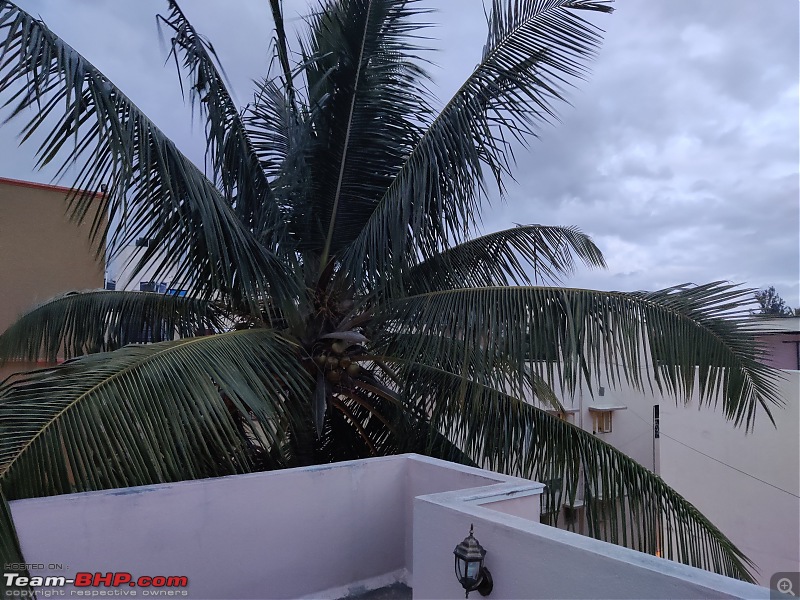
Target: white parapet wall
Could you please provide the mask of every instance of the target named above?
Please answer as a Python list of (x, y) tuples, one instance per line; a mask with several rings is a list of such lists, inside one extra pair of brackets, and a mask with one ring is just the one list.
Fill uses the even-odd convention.
[(482, 486), (512, 479), (490, 472), (414, 456), (399, 456), (263, 473), (17, 501), (10, 504), (26, 562), (36, 565), (63, 565), (63, 569), (35, 569), (30, 575), (70, 577), (78, 572), (131, 573), (134, 579), (143, 576), (187, 576), (187, 598), (201, 599), (335, 597), (357, 590), (407, 579), (406, 568), (411, 563), (411, 504), (415, 495)]
[(726, 577), (544, 525), (516, 510), (507, 510), (515, 503), (510, 499), (499, 502), (494, 492), (513, 495), (513, 487), (506, 485), (497, 485), (483, 488), (448, 492), (417, 497), (414, 501), (414, 548), (413, 571), (414, 599), (461, 599), (464, 593), (454, 582), (453, 546), (468, 534), (470, 526), (474, 526), (474, 535), (486, 550), (485, 564), (492, 576), (494, 587), (489, 597), (494, 600), (530, 599), (651, 599), (770, 598), (770, 590)]
[(539, 524), (539, 496), (542, 484), (414, 455), (403, 455), (307, 468), (12, 502), (11, 509), (24, 556), (33, 576), (73, 578), (76, 573), (129, 573), (134, 584), (139, 577), (187, 577), (188, 587), (153, 589), (125, 585), (95, 588), (63, 587), (64, 594), (43, 594), (39, 597), (75, 597), (91, 595), (185, 597), (196, 599), (336, 598), (401, 581), (413, 587), (414, 598), (462, 598), (464, 593), (455, 578), (453, 550), (475, 524), (475, 534), (487, 550), (487, 565), (494, 575), (495, 587), (490, 599), (513, 598), (769, 598), (768, 590)]

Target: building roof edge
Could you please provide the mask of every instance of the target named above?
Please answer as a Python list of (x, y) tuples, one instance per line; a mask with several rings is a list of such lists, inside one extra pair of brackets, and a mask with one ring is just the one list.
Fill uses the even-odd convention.
[[(68, 194), (71, 192), (76, 191), (69, 187), (22, 180), (4, 177), (0, 177), (0, 184), (12, 185), (27, 188), (61, 192)], [(105, 194), (101, 192), (94, 192), (95, 196), (104, 198)], [(76, 190), (80, 192), (85, 192), (88, 190)]]

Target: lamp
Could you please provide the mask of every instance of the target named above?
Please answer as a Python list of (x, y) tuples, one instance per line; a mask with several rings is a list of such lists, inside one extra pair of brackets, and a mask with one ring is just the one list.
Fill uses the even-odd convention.
[(490, 572), (483, 564), (486, 551), (473, 535), (473, 525), (471, 524), (469, 536), (456, 546), (454, 550), (455, 560), (455, 573), (460, 583), (466, 592), (465, 598), (468, 598), (470, 592), (477, 591), (484, 596), (489, 595), (494, 587)]

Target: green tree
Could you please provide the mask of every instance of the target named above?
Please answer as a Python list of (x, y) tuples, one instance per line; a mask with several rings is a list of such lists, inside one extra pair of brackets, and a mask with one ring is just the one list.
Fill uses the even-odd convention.
[(774, 286), (758, 291), (753, 295), (760, 306), (760, 309), (757, 314), (779, 316), (792, 316), (794, 312), (791, 307), (787, 305), (777, 292)]
[[(299, 46), (290, 53), (278, 0), (270, 2), (275, 23), (275, 70), (258, 83), (254, 102), (240, 111), (231, 100), (211, 45), (198, 35), (174, 1), (160, 23), (169, 34), (188, 100), (205, 125), (208, 172), (199, 169), (101, 72), (42, 23), (7, 0), (0, 0), (0, 86), (25, 134), (44, 131), (37, 161), (82, 165), (74, 190), (108, 189), (99, 212), (122, 226), (106, 232), (97, 218), (94, 234), (117, 247), (143, 235), (154, 242), (142, 249), (140, 267), (154, 260), (188, 299), (146, 293), (91, 291), (58, 297), (26, 314), (0, 337), (0, 355), (6, 359), (71, 359), (62, 365), (13, 377), (0, 388), (0, 524), (11, 531), (5, 500), (189, 479), (412, 451), (538, 479), (563, 478), (564, 488), (549, 490), (548, 506), (575, 501), (579, 473), (583, 473), (591, 534), (655, 553), (655, 523), (677, 544), (663, 548), (668, 557), (749, 580), (748, 560), (700, 513), (656, 476), (607, 444), (533, 406), (531, 398), (558, 405), (555, 390), (593, 389), (602, 374), (615, 383), (687, 397), (696, 385), (705, 404), (720, 403), (728, 420), (750, 427), (757, 412), (778, 402), (771, 371), (757, 362), (756, 348), (742, 323), (749, 293), (721, 283), (634, 294), (557, 287), (576, 265), (604, 266), (601, 253), (586, 235), (573, 228), (527, 225), (479, 236), (475, 234), (491, 184), (501, 188), (513, 165), (512, 143), (529, 141), (537, 126), (553, 119), (565, 85), (583, 76), (601, 41), (599, 29), (579, 15), (583, 11), (611, 12), (607, 3), (587, 0), (493, 1), (482, 61), (440, 112), (433, 109), (417, 35), (424, 6), (408, 0), (327, 0), (308, 18)], [(123, 346), (130, 331), (175, 332), (179, 339)], [(90, 218), (91, 193), (76, 191), (69, 197), (75, 216)], [(599, 525), (604, 511), (626, 519), (606, 533)], [(4, 557), (17, 557), (12, 535), (2, 535)], [(191, 335), (211, 327), (215, 335)]]

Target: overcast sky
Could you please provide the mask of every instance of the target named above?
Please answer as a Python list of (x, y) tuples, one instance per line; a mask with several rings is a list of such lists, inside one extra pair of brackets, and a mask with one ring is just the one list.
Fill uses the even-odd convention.
[[(523, 223), (575, 225), (591, 235), (606, 255), (608, 271), (581, 271), (568, 282), (571, 286), (621, 290), (656, 289), (687, 282), (727, 280), (759, 288), (773, 284), (789, 305), (800, 306), (800, 191), (798, 187), (798, 4), (797, 0), (617, 0), (615, 13), (594, 18), (606, 31), (604, 45), (593, 66), (593, 75), (571, 94), (572, 106), (561, 106), (562, 124), (544, 129), (528, 151), (518, 151), (517, 183), (509, 183), (507, 200), (486, 211), (485, 230), (489, 231)], [(41, 16), (50, 27), (103, 71), (196, 161), (202, 162), (203, 141), (181, 100), (173, 66), (164, 64), (166, 52), (158, 37), (154, 15), (166, 8), (161, 0), (16, 0), (23, 9)], [(183, 7), (197, 29), (212, 39), (230, 79), (239, 105), (252, 99), (252, 80), (265, 74), (271, 23), (266, 0), (184, 0)], [(427, 3), (440, 11), (431, 18), (438, 26), (428, 32), (438, 50), (432, 57), (436, 94), (444, 103), (478, 62), (486, 31), (481, 0), (432, 0)], [(49, 182), (52, 173), (33, 172), (33, 145), (17, 149), (18, 122), (0, 129), (0, 176)], [(285, 14), (294, 26), (310, 4), (304, 0), (286, 0)]]

